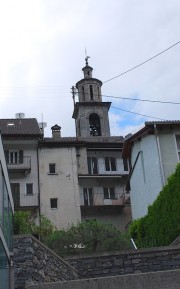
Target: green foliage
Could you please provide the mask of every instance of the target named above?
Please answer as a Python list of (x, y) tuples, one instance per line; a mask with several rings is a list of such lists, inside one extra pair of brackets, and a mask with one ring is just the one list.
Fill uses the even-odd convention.
[(129, 237), (125, 234), (123, 234), (116, 228), (109, 223), (105, 223), (95, 220), (90, 220), (89, 222), (85, 221), (80, 223), (76, 226), (73, 225), (67, 230), (56, 231), (47, 238), (45, 240), (46, 244), (58, 254), (62, 256), (66, 255), (82, 253), (88, 253), (99, 251), (108, 251), (115, 250), (126, 249), (130, 247)]
[(129, 232), (131, 236), (134, 240), (138, 247), (149, 247), (154, 245), (159, 246), (169, 245), (176, 237), (180, 235), (180, 164), (178, 164), (175, 173), (169, 177), (168, 181), (153, 204), (148, 208), (148, 214), (144, 217), (133, 222), (130, 227)]
[(30, 234), (37, 235), (42, 239), (53, 232), (55, 228), (51, 222), (45, 217), (42, 215), (40, 215), (39, 220), (39, 225), (36, 224), (36, 221), (34, 215), (33, 217), (30, 211), (16, 211), (14, 214), (14, 230), (15, 234)]

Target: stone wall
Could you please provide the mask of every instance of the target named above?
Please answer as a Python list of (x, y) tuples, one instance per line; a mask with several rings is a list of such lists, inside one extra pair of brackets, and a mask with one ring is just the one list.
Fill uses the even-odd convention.
[(99, 278), (68, 281), (48, 284), (40, 284), (29, 286), (27, 286), (27, 289), (180, 289), (180, 270), (171, 270), (173, 271), (154, 272), (138, 274), (131, 274), (129, 275)]
[(45, 246), (39, 241), (31, 235), (24, 235), (20, 236), (14, 236), (14, 261), (15, 283), (15, 289), (24, 289), (26, 284), (31, 284), (53, 282), (69, 280), (78, 279), (78, 275), (75, 269), (68, 264), (61, 258), (52, 251)]
[(130, 250), (112, 253), (100, 254), (96, 254), (87, 256), (70, 258), (70, 257), (65, 259), (78, 271), (80, 278), (91, 278), (107, 276), (111, 276), (129, 274), (135, 274), (148, 272), (159, 271), (171, 270), (176, 269), (180, 269), (180, 245), (176, 246), (145, 249)]

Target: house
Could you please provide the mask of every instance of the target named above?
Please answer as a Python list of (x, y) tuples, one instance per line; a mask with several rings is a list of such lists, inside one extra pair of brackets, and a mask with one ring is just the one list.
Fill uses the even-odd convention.
[[(58, 229), (69, 225), (74, 224), (82, 220), (97, 219), (110, 222), (124, 231), (127, 223), (131, 220), (131, 211), (129, 199), (129, 194), (125, 189), (125, 185), (128, 175), (128, 171), (124, 169), (123, 160), (121, 157), (124, 140), (124, 137), (115, 137), (110, 135), (110, 129), (108, 112), (111, 105), (111, 102), (103, 102), (101, 91), (102, 82), (92, 76), (92, 72), (93, 68), (89, 66), (87, 57), (86, 64), (83, 70), (84, 78), (76, 83), (76, 90), (73, 86), (73, 95), (74, 105), (73, 118), (75, 119), (76, 137), (61, 137), (61, 127), (56, 124), (52, 129), (52, 138), (45, 137), (39, 141), (39, 166), (40, 188), (40, 212), (50, 219)], [(76, 94), (78, 94), (78, 102), (75, 101)]]
[(38, 142), (40, 137), (41, 139), (42, 134), (36, 119), (34, 118), (25, 118), (24, 113), (18, 113), (14, 119), (0, 119), (0, 126), (3, 142), (5, 153), (6, 160), (8, 169), (14, 203), (15, 210), (31, 210), (35, 215), (39, 215), (39, 187), (38, 164)]
[(0, 278), (1, 288), (14, 289), (13, 282), (13, 244), (12, 240), (13, 234), (13, 219), (12, 221), (14, 210), (13, 199), (12, 197), (8, 174), (4, 153), (1, 137), (0, 135)]
[(157, 121), (155, 122), (146, 122), (144, 127), (125, 141), (123, 149), (123, 157), (127, 159), (131, 168), (129, 179), (131, 191), (131, 199), (132, 215), (133, 219), (141, 218), (143, 216), (147, 214), (148, 206), (154, 202), (162, 188), (166, 183), (168, 178), (175, 170), (177, 163), (180, 162), (180, 121)]

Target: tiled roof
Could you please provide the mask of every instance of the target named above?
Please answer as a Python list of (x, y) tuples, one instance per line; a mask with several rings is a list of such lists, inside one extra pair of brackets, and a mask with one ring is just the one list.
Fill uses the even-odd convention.
[(176, 124), (180, 124), (180, 120), (166, 120), (164, 121), (147, 121), (146, 120), (145, 125), (155, 125), (153, 124), (162, 125), (166, 125), (171, 124), (169, 125)]
[(38, 123), (36, 119), (34, 118), (19, 118), (15, 119), (0, 119), (0, 131), (2, 135), (41, 135), (41, 131), (40, 131)]
[(42, 140), (44, 142), (60, 142), (58, 143), (67, 142), (84, 142), (89, 143), (87, 142), (94, 143), (107, 143), (118, 142), (116, 143), (123, 142), (124, 140), (124, 138), (120, 136), (121, 137), (116, 136), (112, 136), (112, 137), (80, 137), (61, 137), (58, 139), (54, 139), (49, 137)]
[(45, 138), (42, 140), (41, 141), (42, 145), (44, 143), (55, 143), (59, 144), (66, 143), (100, 143), (98, 144), (103, 143), (103, 144), (105, 143), (109, 144), (114, 143), (122, 143), (124, 142), (124, 138), (122, 136), (118, 137), (119, 136), (102, 137), (98, 136), (100, 137), (66, 137), (61, 137), (57, 139), (49, 138)]

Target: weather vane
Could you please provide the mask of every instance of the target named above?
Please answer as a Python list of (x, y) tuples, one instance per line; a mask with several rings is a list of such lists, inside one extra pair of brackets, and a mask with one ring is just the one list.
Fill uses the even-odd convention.
[(86, 58), (85, 59), (86, 65), (88, 65), (88, 58), (90, 58), (90, 56), (87, 56), (87, 52), (85, 47), (85, 54)]

